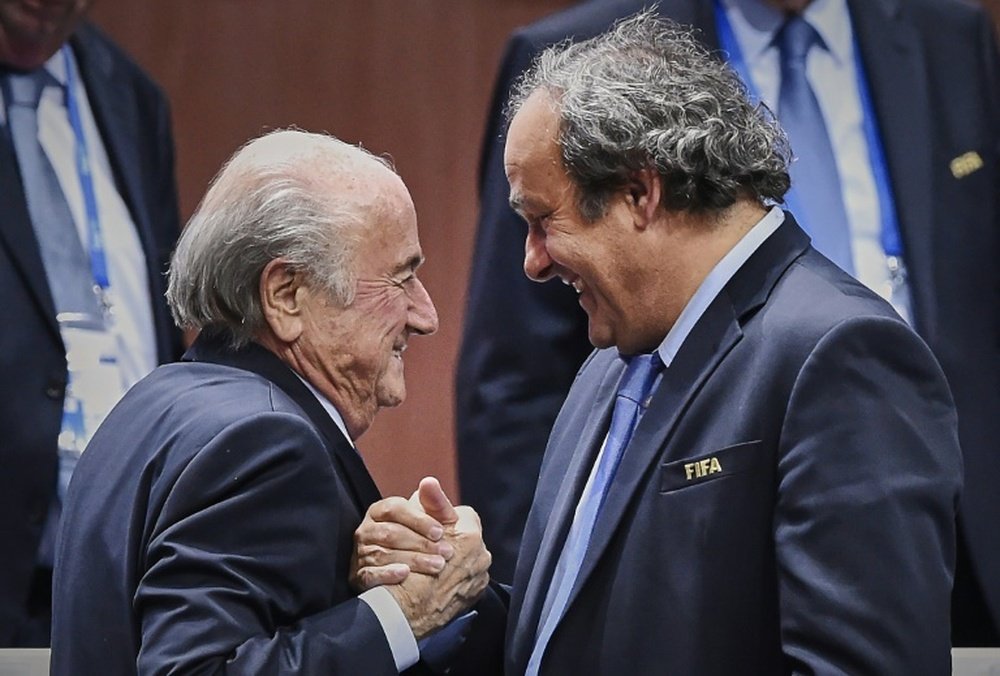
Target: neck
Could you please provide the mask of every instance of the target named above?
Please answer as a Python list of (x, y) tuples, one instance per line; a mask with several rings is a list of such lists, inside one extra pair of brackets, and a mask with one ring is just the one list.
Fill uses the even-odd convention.
[(744, 199), (722, 211), (704, 215), (699, 214), (679, 213), (666, 215), (663, 240), (657, 251), (659, 266), (653, 270), (654, 279), (664, 280), (654, 285), (662, 291), (649, 310), (659, 312), (661, 324), (658, 332), (665, 336), (706, 277), (719, 262), (767, 213), (766, 209), (754, 201)]

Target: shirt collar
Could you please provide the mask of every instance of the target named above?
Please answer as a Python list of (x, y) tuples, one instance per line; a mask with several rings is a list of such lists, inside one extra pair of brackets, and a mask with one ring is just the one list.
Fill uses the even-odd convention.
[(669, 367), (681, 346), (695, 325), (700, 319), (708, 307), (735, 274), (769, 236), (773, 234), (784, 220), (784, 212), (776, 205), (742, 237), (737, 243), (713, 268), (699, 286), (660, 345), (657, 350), (664, 365)]
[(67, 83), (66, 60), (64, 54), (68, 53), (72, 59), (72, 51), (67, 44), (65, 45), (46, 61), (43, 66), (48, 73), (58, 82), (60, 86), (65, 87)]
[(345, 423), (342, 416), (332, 403), (323, 395), (308, 381), (295, 373), (296, 377), (310, 390), (347, 440), (355, 450), (356, 448), (353, 441), (348, 433)]
[[(749, 66), (759, 60), (772, 45), (775, 35), (785, 21), (785, 14), (762, 0), (722, 0), (724, 8), (738, 35), (744, 58)], [(852, 28), (846, 0), (813, 0), (803, 12), (803, 16), (818, 33), (825, 46), (839, 64), (849, 63), (853, 53)]]

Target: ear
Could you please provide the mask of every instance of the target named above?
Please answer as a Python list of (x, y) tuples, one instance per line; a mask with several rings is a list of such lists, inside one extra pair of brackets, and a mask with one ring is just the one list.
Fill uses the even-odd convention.
[(632, 209), (636, 226), (641, 229), (645, 229), (656, 217), (656, 212), (660, 205), (662, 186), (659, 175), (653, 167), (648, 167), (632, 173), (626, 188), (628, 205)]
[(259, 295), (262, 312), (265, 322), (275, 338), (284, 343), (293, 343), (301, 334), (304, 326), (303, 315), (303, 302), (308, 292), (303, 273), (291, 267), (284, 259), (278, 258), (269, 262), (262, 271), (259, 284)]

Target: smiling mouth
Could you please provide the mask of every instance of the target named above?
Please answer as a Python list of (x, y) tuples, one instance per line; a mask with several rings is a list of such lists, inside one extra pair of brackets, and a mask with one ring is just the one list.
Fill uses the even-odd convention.
[(404, 343), (398, 345), (394, 345), (392, 351), (392, 356), (396, 359), (402, 361), (403, 357), (402, 353), (407, 349), (407, 345), (404, 341)]
[(583, 286), (581, 281), (578, 277), (573, 279), (561, 278), (561, 281), (566, 285), (571, 286), (578, 295), (582, 294), (583, 290)]

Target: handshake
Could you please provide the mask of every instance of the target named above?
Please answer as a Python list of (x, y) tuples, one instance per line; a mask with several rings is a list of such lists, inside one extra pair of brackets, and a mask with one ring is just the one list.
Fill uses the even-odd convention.
[(409, 500), (399, 497), (387, 498), (372, 504), (354, 535), (355, 544), (351, 568), (351, 585), (360, 592), (382, 584), (392, 594), (402, 610), (417, 640), (431, 634), (474, 605), (488, 584), (491, 555), (484, 545), (480, 518), (470, 506), (454, 507), (435, 478), (424, 478)]

